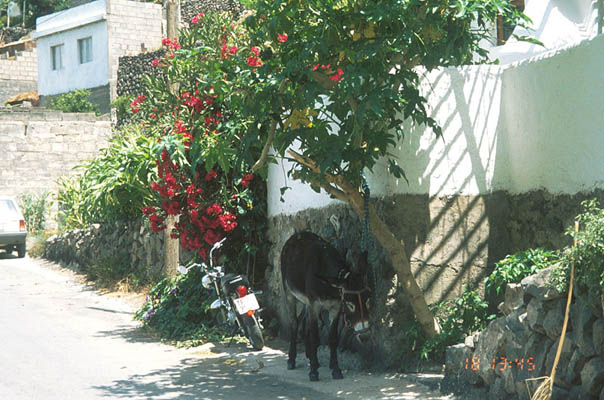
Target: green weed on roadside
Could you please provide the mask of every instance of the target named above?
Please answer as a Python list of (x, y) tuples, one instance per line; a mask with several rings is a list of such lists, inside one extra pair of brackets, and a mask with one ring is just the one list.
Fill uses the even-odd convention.
[(35, 233), (41, 231), (45, 228), (46, 221), (52, 202), (49, 192), (43, 192), (39, 194), (29, 192), (20, 195), (18, 200), (20, 208), (23, 214), (28, 232)]

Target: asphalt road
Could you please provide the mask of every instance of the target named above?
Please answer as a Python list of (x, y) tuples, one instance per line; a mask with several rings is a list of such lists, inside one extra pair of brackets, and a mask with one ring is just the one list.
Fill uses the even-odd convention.
[(326, 367), (320, 368), (321, 382), (310, 382), (301, 355), (298, 360), (299, 368), (293, 371), (286, 371), (286, 355), (276, 348), (283, 344), (276, 342), (261, 352), (251, 352), (243, 343), (228, 347), (210, 344), (192, 349), (180, 349), (160, 343), (142, 332), (130, 316), (136, 306), (126, 298), (102, 295), (80, 282), (75, 274), (46, 261), (21, 259), (0, 252), (0, 400), (172, 399), (195, 400), (307, 399), (450, 399), (433, 389), (439, 377), (395, 374), (374, 374), (344, 370), (345, 380), (333, 381)]

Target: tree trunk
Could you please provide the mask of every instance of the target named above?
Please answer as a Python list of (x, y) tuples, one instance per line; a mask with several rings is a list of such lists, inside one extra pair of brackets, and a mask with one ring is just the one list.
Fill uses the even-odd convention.
[(173, 277), (177, 275), (177, 270), (179, 262), (179, 248), (180, 244), (178, 239), (174, 239), (170, 237), (173, 228), (176, 221), (176, 217), (170, 214), (165, 220), (166, 228), (164, 231), (164, 243), (163, 247), (164, 263), (165, 268), (164, 271), (165, 276), (169, 277)]
[[(396, 238), (389, 227), (377, 214), (374, 207), (370, 204), (369, 209), (369, 223), (371, 231), (389, 255), (399, 281), (408, 297), (411, 306), (418, 321), (422, 327), (423, 331), (428, 337), (432, 337), (436, 334), (440, 332), (440, 326), (429, 308), (424, 295), (421, 289), (417, 283), (411, 269), (409, 258), (406, 252), (405, 246), (403, 241)], [(345, 193), (348, 197), (348, 202), (359, 216), (364, 217), (364, 206), (362, 196), (358, 193)]]

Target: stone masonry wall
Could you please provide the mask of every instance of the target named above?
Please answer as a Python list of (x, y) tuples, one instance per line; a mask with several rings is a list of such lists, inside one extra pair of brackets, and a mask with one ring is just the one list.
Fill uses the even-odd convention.
[(0, 109), (0, 151), (4, 154), (0, 158), (0, 189), (3, 194), (14, 196), (27, 192), (36, 192), (53, 191), (56, 187), (56, 181), (60, 176), (74, 174), (73, 167), (94, 157), (100, 148), (105, 147), (111, 134), (111, 122), (107, 116), (97, 118), (94, 114), (66, 113), (41, 109), (27, 109), (11, 108), (9, 109)]
[(6, 102), (9, 99), (20, 93), (33, 91), (37, 91), (37, 81), (32, 81), (28, 80), (24, 81), (18, 80), (10, 80), (0, 79), (0, 107), (2, 107)]
[(109, 65), (110, 75), (111, 98), (115, 99), (117, 91), (117, 78), (119, 62), (119, 57), (135, 55), (147, 51), (153, 51), (160, 48), (162, 39), (165, 35), (165, 20), (161, 4), (148, 3), (125, 0), (108, 0), (107, 4), (108, 12), (107, 18), (110, 67)]
[[(395, 235), (404, 240), (413, 271), (430, 304), (458, 297), (467, 285), (473, 288), (482, 288), (482, 281), (492, 270), (496, 261), (511, 253), (533, 247), (558, 248), (569, 243), (564, 231), (581, 210), (580, 201), (597, 197), (602, 201), (604, 194), (600, 191), (570, 195), (553, 195), (542, 190), (518, 195), (499, 192), (481, 196), (457, 196), (429, 198), (421, 195), (400, 195), (373, 201), (379, 213), (389, 225)], [(280, 320), (281, 334), (287, 337), (288, 313), (284, 306), (280, 269), (280, 253), (284, 243), (295, 232), (309, 230), (325, 238), (343, 254), (350, 248), (353, 261), (359, 253), (362, 221), (347, 205), (338, 204), (319, 209), (308, 209), (293, 215), (278, 215), (269, 220), (269, 239), (271, 243), (266, 283), (267, 301)], [(372, 310), (377, 329), (374, 338), (376, 361), (381, 364), (389, 365), (396, 360), (398, 350), (405, 341), (403, 329), (412, 315), (405, 295), (399, 285), (387, 255), (378, 243), (371, 239), (369, 251), (369, 260), (376, 273), (375, 292), (377, 296), (377, 309)]]

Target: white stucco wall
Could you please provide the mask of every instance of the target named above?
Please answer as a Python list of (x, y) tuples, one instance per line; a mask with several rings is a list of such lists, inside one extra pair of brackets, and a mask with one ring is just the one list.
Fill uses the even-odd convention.
[(532, 37), (537, 39), (545, 46), (519, 41), (512, 36), (505, 45), (490, 49), (490, 55), (492, 59), (499, 59), (501, 63), (505, 64), (525, 59), (555, 49), (578, 45), (581, 41), (590, 39), (599, 34), (598, 29), (598, 0), (526, 0), (524, 13), (532, 19), (531, 30), (518, 27), (514, 30), (514, 35)]
[[(38, 38), (38, 91), (40, 95), (51, 95), (63, 93), (78, 89), (88, 89), (108, 84), (109, 80), (107, 43), (107, 23), (103, 20), (73, 29)], [(80, 65), (79, 59), (78, 40), (92, 36), (92, 61)], [(56, 70), (52, 70), (51, 63), (51, 46), (63, 44), (63, 68)]]
[[(436, 196), (485, 194), (498, 190), (521, 193), (537, 189), (546, 189), (552, 193), (571, 194), (596, 188), (604, 188), (604, 81), (601, 74), (604, 61), (604, 36), (598, 36), (572, 47), (549, 51), (523, 61), (500, 66), (479, 66), (438, 70), (427, 75), (422, 84), (432, 114), (443, 128), (443, 136), (439, 139), (421, 127), (409, 129), (398, 150), (399, 163), (405, 170), (410, 183), (394, 179), (378, 167), (369, 177), (372, 194), (380, 196), (399, 193), (415, 193)], [(303, 209), (321, 207), (332, 202), (326, 195), (317, 195), (309, 188), (285, 177), (286, 165), (272, 165), (269, 170), (269, 215), (292, 214)], [(286, 185), (294, 188), (284, 193), (284, 203), (279, 201), (281, 187)]]
[[(86, 89), (106, 85), (109, 81), (109, 71), (107, 37), (107, 25), (105, 13), (106, 5), (105, 0), (100, 0), (38, 18), (34, 36), (37, 40), (38, 56), (38, 91), (40, 95), (51, 95), (63, 93), (77, 89)], [(92, 61), (80, 64), (79, 59), (78, 40), (92, 36)], [(63, 67), (57, 70), (52, 70), (51, 59), (51, 47), (63, 44), (62, 63)]]

